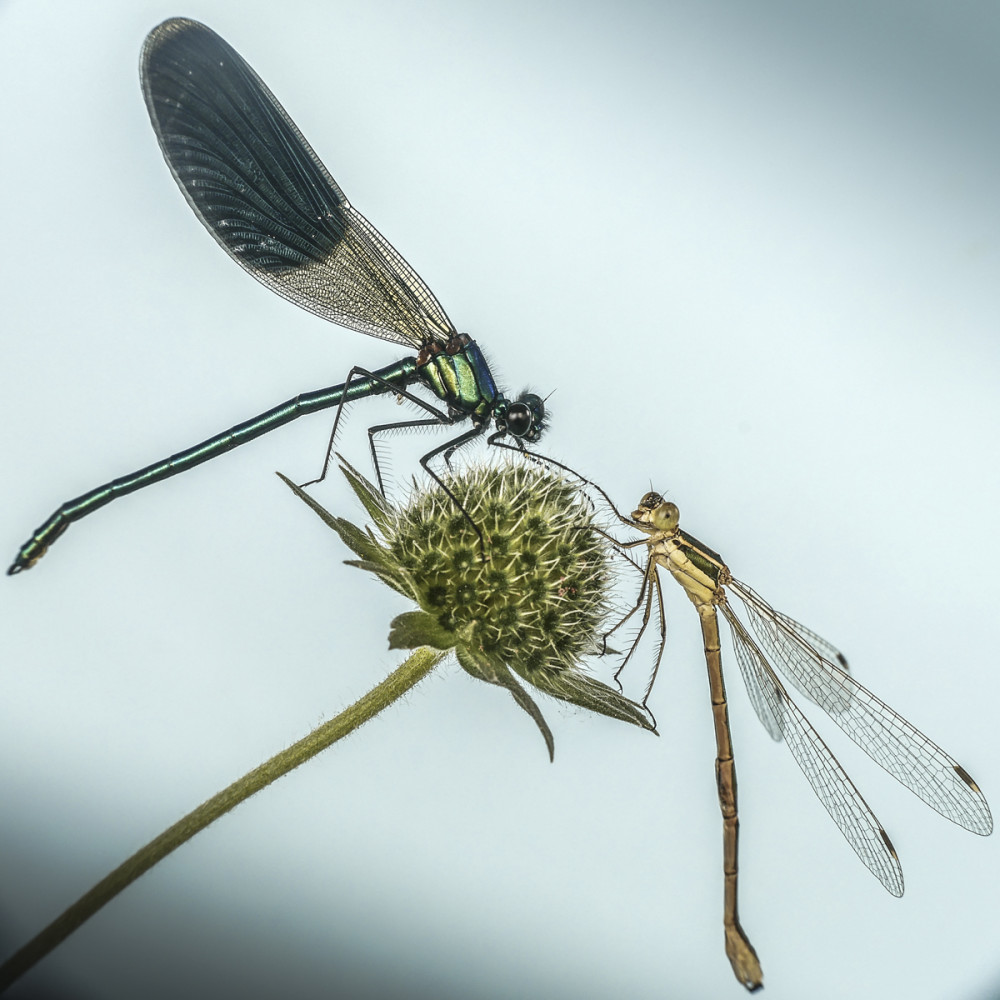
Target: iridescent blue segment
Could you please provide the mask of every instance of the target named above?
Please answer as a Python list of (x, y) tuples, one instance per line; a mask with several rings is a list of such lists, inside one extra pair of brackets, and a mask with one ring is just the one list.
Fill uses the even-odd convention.
[(475, 380), (476, 390), (481, 401), (485, 401), (492, 406), (500, 395), (487, 362), (475, 341), (470, 340), (465, 350), (465, 354)]

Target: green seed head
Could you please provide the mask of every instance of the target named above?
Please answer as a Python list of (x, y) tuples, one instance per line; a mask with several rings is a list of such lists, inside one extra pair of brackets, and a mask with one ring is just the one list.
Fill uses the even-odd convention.
[(594, 527), (588, 502), (570, 482), (544, 468), (519, 462), (474, 468), (448, 479), (451, 496), (439, 487), (415, 490), (406, 506), (394, 507), (349, 465), (341, 468), (377, 527), (379, 535), (332, 516), (291, 483), (285, 480), (340, 536), (359, 558), (349, 563), (372, 572), (389, 586), (413, 599), (420, 609), (399, 615), (390, 625), (390, 647), (453, 649), (461, 666), (475, 677), (506, 688), (537, 723), (552, 753), (552, 736), (537, 706), (510, 672), (550, 695), (651, 730), (651, 726), (641, 707), (582, 671), (581, 657), (597, 650), (597, 639), (608, 612), (612, 577), (610, 544)]
[[(383, 528), (386, 552), (399, 571), (412, 582), (414, 599), (444, 629), (463, 636), (475, 649), (509, 664), (520, 663), (527, 672), (571, 670), (582, 654), (591, 650), (595, 634), (605, 615), (605, 595), (610, 575), (607, 546), (591, 529), (585, 505), (568, 483), (540, 469), (523, 465), (478, 468), (449, 482), (449, 487), (470, 518), (465, 517), (441, 488), (420, 493)], [(481, 557), (478, 536), (469, 518), (482, 531), (487, 559)]]

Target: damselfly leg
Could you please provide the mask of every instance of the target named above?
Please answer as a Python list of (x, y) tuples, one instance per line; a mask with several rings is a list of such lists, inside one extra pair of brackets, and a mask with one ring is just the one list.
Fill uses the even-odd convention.
[[(893, 895), (903, 895), (902, 869), (889, 837), (847, 774), (789, 695), (775, 670), (781, 673), (797, 691), (819, 707), (877, 763), (939, 813), (973, 833), (989, 835), (993, 821), (983, 793), (961, 765), (852, 677), (843, 653), (820, 636), (770, 606), (748, 586), (735, 579), (719, 555), (679, 527), (679, 509), (654, 491), (645, 495), (629, 518), (618, 513), (621, 522), (644, 533), (642, 537), (618, 543), (626, 550), (646, 545), (647, 557), (644, 580), (635, 606), (613, 631), (644, 607), (644, 622), (650, 617), (658, 570), (667, 569), (699, 613), (712, 702), (717, 749), (716, 776), (724, 827), (725, 929), (726, 950), (737, 978), (751, 991), (763, 984), (758, 960), (739, 923), (737, 908), (738, 852), (738, 818), (735, 769), (719, 639), (718, 612), (726, 619), (738, 664), (754, 711), (772, 738), (786, 743), (819, 799), (859, 857)], [(740, 619), (728, 597), (735, 594), (747, 614), (749, 629)], [(662, 655), (662, 643), (646, 693), (647, 699)], [(661, 639), (665, 634), (662, 603), (658, 603)], [(634, 654), (641, 630), (625, 661)]]

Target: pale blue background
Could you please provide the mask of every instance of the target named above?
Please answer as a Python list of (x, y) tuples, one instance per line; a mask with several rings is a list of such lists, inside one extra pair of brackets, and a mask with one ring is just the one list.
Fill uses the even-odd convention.
[[(397, 349), (324, 324), (253, 283), (205, 234), (173, 185), (148, 124), (135, 70), (143, 34), (168, 15), (197, 16), (229, 39), (270, 85), (354, 201), (427, 279), (460, 327), (479, 337), (509, 388), (557, 389), (546, 450), (596, 477), (627, 505), (653, 484), (680, 504), (685, 524), (769, 600), (842, 646), (859, 677), (957, 757), (1000, 808), (996, 667), (1000, 205), (1000, 13), (994, 4), (963, 2), (434, 3), (6, 2), (0, 6), (3, 483), (0, 532), (7, 557), (60, 501), (188, 445), (299, 392), (341, 381), (351, 363), (389, 364)], [(55, 953), (12, 997), (365, 997), (738, 998), (721, 937), (721, 845), (710, 712), (695, 616), (680, 593), (671, 594), (669, 657), (653, 698), (662, 738), (545, 702), (558, 747), (554, 766), (529, 722), (506, 697), (447, 668), (358, 735), (242, 807), (139, 882)], [(314, 476), (330, 424), (318, 415), (73, 526), (35, 571), (0, 583), (0, 929), (4, 952), (21, 943), (133, 850), (200, 801), (367, 690), (400, 660), (384, 648), (388, 620), (406, 605), (341, 562), (343, 547), (272, 475)], [(1000, 995), (1000, 841), (975, 838), (933, 814), (833, 731), (831, 743), (892, 835), (905, 867), (907, 896), (892, 900), (848, 849), (783, 748), (770, 745), (731, 669), (730, 692), (742, 797), (742, 918), (762, 958), (769, 998), (983, 999)], [(355, 411), (342, 444), (360, 461), (364, 427), (384, 413), (376, 406)], [(338, 482), (317, 492), (338, 513), (358, 512)], [(412, 462), (397, 450), (401, 482)]]

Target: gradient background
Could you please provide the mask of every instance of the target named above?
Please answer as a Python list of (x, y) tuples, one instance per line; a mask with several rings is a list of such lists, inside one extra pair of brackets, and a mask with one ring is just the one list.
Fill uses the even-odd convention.
[[(60, 501), (179, 449), (296, 394), (343, 380), (351, 363), (389, 364), (398, 349), (327, 325), (253, 283), (203, 232), (166, 171), (146, 117), (135, 70), (143, 34), (168, 15), (199, 17), (229, 39), (269, 84), (352, 199), (423, 274), (459, 327), (480, 339), (509, 389), (557, 390), (546, 451), (599, 479), (625, 506), (653, 485), (680, 504), (684, 523), (770, 601), (844, 648), (859, 678), (958, 758), (1000, 807), (996, 652), (1000, 211), (1000, 9), (978, 2), (420, 3), (10, 2), (0, 4), (3, 483), (0, 531), (8, 557)], [(714, 743), (696, 618), (680, 592), (669, 593), (669, 654), (653, 699), (662, 738), (544, 701), (558, 749), (551, 766), (536, 731), (506, 696), (447, 667), (369, 727), (239, 809), (133, 886), (9, 994), (16, 998), (248, 997), (739, 998), (722, 948), (721, 829), (712, 770)], [(72, 530), (36, 570), (0, 585), (0, 945), (16, 948), (137, 847), (202, 800), (360, 695), (399, 662), (383, 638), (402, 601), (341, 563), (345, 549), (272, 475), (315, 476), (330, 422), (318, 415), (100, 513)], [(1000, 996), (1000, 841), (975, 838), (930, 811), (833, 730), (831, 745), (893, 837), (908, 880), (904, 900), (890, 898), (845, 844), (784, 749), (770, 744), (731, 668), (730, 695), (742, 799), (742, 919), (763, 961), (768, 998), (979, 999)], [(340, 444), (358, 461), (381, 403), (357, 408)], [(336, 512), (360, 513), (339, 482), (316, 492)], [(412, 465), (399, 446), (399, 481)]]

